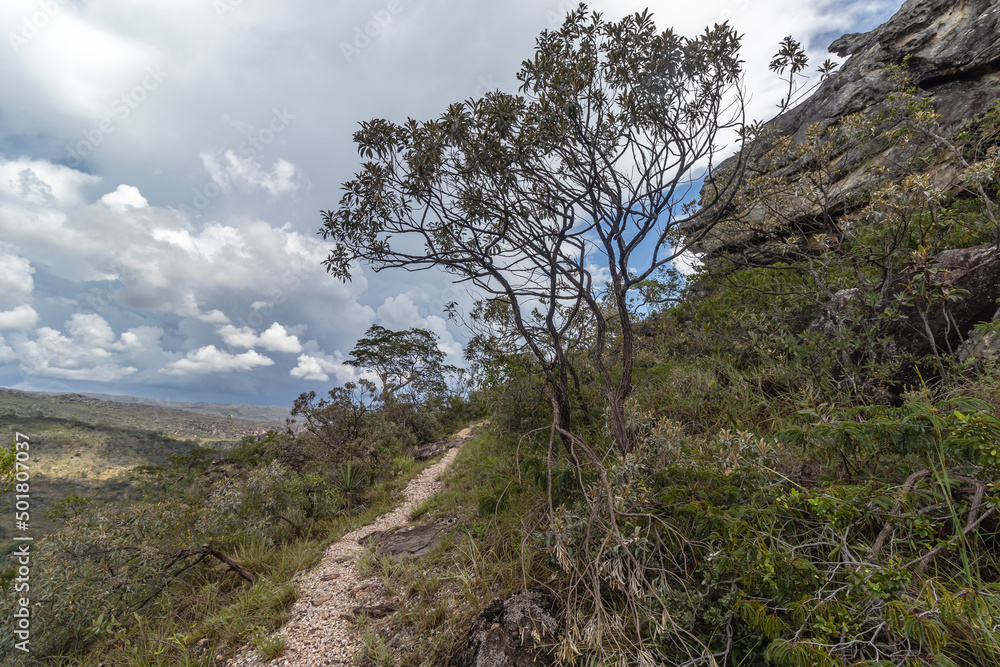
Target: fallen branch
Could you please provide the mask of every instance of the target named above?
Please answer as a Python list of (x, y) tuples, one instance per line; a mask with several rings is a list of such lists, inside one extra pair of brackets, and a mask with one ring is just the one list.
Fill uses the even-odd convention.
[(252, 574), (229, 557), (221, 552), (208, 546), (203, 546), (200, 551), (205, 554), (210, 555), (226, 564), (236, 573), (242, 578), (252, 584), (255, 584), (257, 580), (256, 576)]
[(877, 537), (871, 553), (865, 563), (873, 563), (885, 542), (895, 528), (894, 520), (901, 518), (904, 499), (913, 489), (917, 481), (932, 474), (928, 468), (914, 473), (908, 477), (903, 486), (903, 496), (898, 500), (887, 521)]

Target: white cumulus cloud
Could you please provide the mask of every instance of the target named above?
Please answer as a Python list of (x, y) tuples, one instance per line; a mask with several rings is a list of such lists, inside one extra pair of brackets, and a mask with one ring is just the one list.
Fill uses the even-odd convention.
[(61, 165), (42, 160), (34, 160), (24, 157), (13, 160), (7, 160), (0, 157), (0, 194), (14, 200), (18, 200), (35, 205), (76, 205), (84, 202), (83, 187), (100, 182), (100, 177), (92, 175)]
[(297, 191), (303, 184), (304, 178), (302, 172), (292, 163), (282, 158), (277, 159), (268, 172), (251, 157), (240, 158), (232, 149), (219, 154), (205, 152), (199, 153), (203, 166), (214, 182), (224, 191), (228, 191), (232, 185), (248, 190), (260, 190), (266, 192), (273, 198)]
[(17, 355), (11, 347), (6, 344), (2, 335), (0, 335), (0, 363), (9, 363), (14, 361), (17, 359)]
[(39, 318), (37, 312), (29, 305), (23, 305), (10, 310), (0, 312), (0, 330), (20, 330), (24, 331), (32, 329), (37, 323)]
[(290, 375), (307, 381), (328, 382), (332, 374), (336, 379), (337, 383), (344, 383), (356, 379), (356, 369), (329, 356), (321, 353), (299, 355), (297, 366), (290, 371)]
[(208, 345), (190, 353), (184, 358), (171, 363), (168, 367), (167, 373), (174, 375), (203, 374), (242, 371), (247, 371), (257, 367), (274, 365), (274, 361), (267, 357), (253, 350), (240, 354), (233, 354), (220, 350), (213, 345)]
[(120, 212), (124, 212), (126, 207), (141, 208), (148, 207), (148, 202), (137, 187), (121, 184), (115, 191), (102, 196), (99, 201), (111, 208)]
[(383, 326), (396, 331), (414, 328), (422, 328), (430, 331), (438, 336), (438, 348), (447, 355), (450, 363), (460, 363), (462, 355), (462, 345), (456, 341), (447, 327), (446, 319), (436, 315), (421, 316), (415, 300), (424, 300), (422, 295), (417, 295), (410, 292), (393, 297), (386, 298), (381, 306), (377, 309), (376, 313)]
[(261, 347), (270, 351), (290, 353), (298, 353), (302, 351), (302, 346), (297, 336), (289, 334), (283, 326), (275, 322), (271, 327), (259, 336), (259, 343)]
[(35, 270), (28, 259), (11, 253), (0, 253), (0, 303), (9, 304), (21, 304), (29, 298), (34, 290), (33, 274)]
[(107, 382), (121, 379), (136, 373), (138, 368), (131, 365), (124, 365), (119, 357), (119, 353), (134, 345), (133, 338), (117, 339), (107, 321), (96, 314), (75, 314), (64, 324), (66, 334), (50, 327), (41, 327), (36, 331), (34, 340), (24, 337), (12, 340), (24, 370), (30, 374), (57, 379)]
[(203, 322), (214, 324), (229, 324), (230, 322), (229, 318), (221, 311), (217, 309), (214, 309), (206, 313), (199, 315), (197, 319)]
[(298, 353), (302, 352), (302, 346), (297, 336), (290, 334), (281, 324), (274, 322), (267, 330), (258, 335), (249, 327), (236, 327), (232, 325), (226, 325), (219, 328), (218, 332), (227, 344), (234, 347), (253, 348), (258, 346), (273, 352)]

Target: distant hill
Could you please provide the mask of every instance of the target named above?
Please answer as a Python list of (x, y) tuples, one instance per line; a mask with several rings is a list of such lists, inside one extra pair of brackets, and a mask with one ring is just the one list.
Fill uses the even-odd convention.
[[(132, 428), (161, 433), (175, 437), (217, 440), (238, 440), (246, 435), (259, 434), (279, 427), (277, 419), (251, 420), (246, 413), (238, 417), (234, 409), (242, 407), (249, 408), (258, 406), (232, 406), (190, 403), (191, 406), (204, 406), (204, 411), (180, 408), (167, 402), (152, 404), (136, 398), (130, 401), (113, 401), (77, 393), (53, 394), (0, 388), (0, 414), (13, 416), (38, 414), (53, 418), (74, 419), (93, 424)], [(283, 417), (279, 426), (285, 426)], [(134, 397), (114, 397), (126, 399)]]
[[(116, 395), (96, 393), (85, 393), (80, 395), (108, 402), (128, 404), (140, 404), (172, 409), (181, 410), (212, 416), (227, 417), (250, 421), (273, 422), (279, 422), (283, 424), (290, 415), (291, 407), (281, 406), (262, 406), (258, 405), (167, 401), (123, 395)], [(65, 394), (49, 394), (57, 397)]]

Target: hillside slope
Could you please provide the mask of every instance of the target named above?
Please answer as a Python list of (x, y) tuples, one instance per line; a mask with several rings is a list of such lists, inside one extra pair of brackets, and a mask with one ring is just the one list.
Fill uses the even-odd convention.
[[(272, 429), (281, 429), (285, 424), (220, 417), (148, 405), (115, 403), (77, 394), (50, 395), (0, 388), (0, 433), (6, 442), (12, 441), (15, 431), (27, 435), (32, 446), (31, 480), (34, 528), (38, 537), (50, 531), (56, 526), (43, 518), (43, 513), (55, 502), (70, 495), (94, 495), (102, 501), (118, 500), (128, 487), (123, 474), (132, 467), (142, 465), (163, 466), (174, 456), (187, 454), (193, 446), (227, 450), (247, 436), (259, 436)], [(10, 530), (8, 525), (0, 525), (0, 539)]]
[(291, 409), (286, 406), (214, 403), (159, 400), (125, 395), (93, 393), (85, 393), (81, 395), (106, 402), (125, 404), (138, 404), (163, 408), (187, 411), (210, 416), (231, 418), (250, 421), (265, 422), (277, 422), (284, 423), (285, 419), (289, 417)]

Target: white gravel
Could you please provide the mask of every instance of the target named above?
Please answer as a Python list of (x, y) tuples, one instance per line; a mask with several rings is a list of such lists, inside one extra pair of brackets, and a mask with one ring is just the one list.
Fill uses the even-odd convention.
[[(245, 647), (237, 656), (225, 663), (227, 667), (315, 667), (327, 665), (353, 665), (353, 655), (362, 647), (361, 634), (356, 632), (351, 617), (353, 607), (371, 605), (383, 601), (378, 594), (382, 588), (380, 580), (360, 578), (356, 569), (356, 560), (366, 549), (358, 544), (359, 539), (375, 530), (384, 530), (404, 526), (409, 522), (409, 514), (414, 507), (434, 494), (443, 485), (437, 478), (453, 461), (458, 452), (456, 447), (447, 451), (441, 460), (428, 467), (407, 485), (404, 502), (392, 511), (377, 518), (373, 522), (346, 535), (326, 549), (320, 563), (316, 567), (297, 576), (298, 599), (291, 609), (291, 619), (277, 632), (286, 638), (285, 650), (279, 658), (263, 660), (252, 646)], [(453, 438), (459, 445), (470, 437), (471, 427), (458, 432)]]

